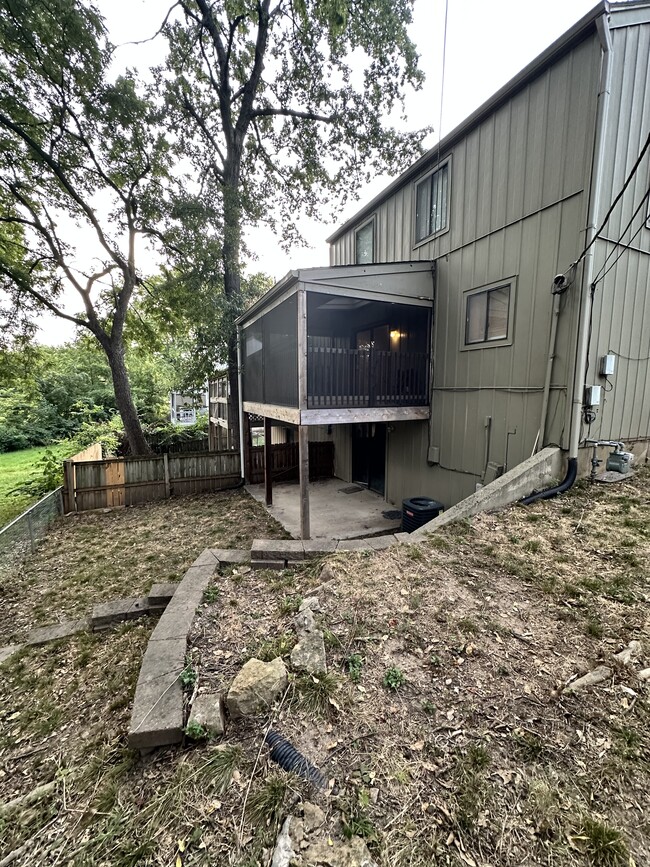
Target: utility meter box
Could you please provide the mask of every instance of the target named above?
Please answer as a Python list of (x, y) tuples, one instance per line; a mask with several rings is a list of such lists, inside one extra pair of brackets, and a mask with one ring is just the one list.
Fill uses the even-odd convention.
[(631, 470), (632, 453), (615, 451), (610, 453), (607, 459), (606, 466), (606, 471), (615, 471), (625, 475)]
[(584, 401), (585, 406), (590, 407), (600, 406), (601, 403), (602, 387), (598, 385), (585, 386)]
[(601, 376), (605, 377), (612, 376), (615, 371), (615, 361), (616, 357), (612, 354), (608, 354), (601, 357), (600, 362), (600, 367), (599, 372)]

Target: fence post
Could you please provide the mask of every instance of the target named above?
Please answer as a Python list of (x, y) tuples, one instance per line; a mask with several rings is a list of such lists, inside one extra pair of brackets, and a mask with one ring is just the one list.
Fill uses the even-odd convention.
[(74, 462), (70, 460), (65, 460), (64, 465), (65, 501), (64, 506), (66, 513), (77, 511), (76, 505), (75, 486)]
[(169, 467), (168, 454), (164, 452), (163, 456), (164, 472), (165, 488), (166, 498), (170, 499), (171, 493), (171, 483), (169, 471)]

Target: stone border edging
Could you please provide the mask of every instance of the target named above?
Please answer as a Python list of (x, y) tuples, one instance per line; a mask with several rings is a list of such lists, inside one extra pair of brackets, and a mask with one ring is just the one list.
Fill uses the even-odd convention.
[(309, 559), (318, 558), (341, 551), (374, 551), (383, 550), (399, 542), (399, 535), (405, 534), (388, 534), (390, 535), (351, 540), (328, 540), (324, 539), (306, 540), (281, 540), (255, 539), (252, 544), (251, 551), (251, 566), (258, 569), (267, 568), (282, 569), (291, 564), (296, 564)]
[(143, 658), (134, 698), (128, 737), (130, 747), (147, 751), (157, 747), (179, 743), (183, 736), (183, 687), (179, 678), (186, 665), (187, 637), (204, 592), (220, 565), (249, 562), (248, 552), (236, 549), (205, 549), (186, 572), (151, 635)]

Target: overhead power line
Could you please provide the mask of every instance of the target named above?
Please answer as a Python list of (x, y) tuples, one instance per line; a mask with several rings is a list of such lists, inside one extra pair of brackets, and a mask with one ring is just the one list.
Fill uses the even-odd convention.
[(608, 221), (614, 209), (622, 197), (637, 171), (646, 153), (650, 147), (650, 133), (643, 147), (623, 186), (611, 205), (604, 218), (600, 227), (577, 259), (575, 264), (578, 264), (585, 256), (591, 247), (600, 236)]

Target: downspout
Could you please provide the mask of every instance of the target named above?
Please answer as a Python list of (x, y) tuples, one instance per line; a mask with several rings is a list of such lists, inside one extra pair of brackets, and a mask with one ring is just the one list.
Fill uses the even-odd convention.
[[(587, 360), (587, 352), (591, 314), (590, 307), (590, 288), (594, 275), (594, 252), (592, 247), (586, 255), (581, 289), (571, 417), (567, 470), (565, 478), (559, 485), (524, 498), (521, 502), (526, 505), (541, 499), (549, 499), (569, 489), (575, 482), (577, 475), (577, 465), (581, 428)], [(585, 248), (591, 243), (597, 230), (601, 198), (601, 178), (605, 155), (605, 133), (609, 109), (612, 68), (612, 42), (607, 20), (610, 5), (606, 3), (606, 12), (595, 21), (601, 43), (602, 55), (594, 145), (594, 155), (591, 174), (589, 207), (585, 239)]]
[[(612, 71), (611, 58), (612, 52), (611, 33), (607, 24), (606, 15), (602, 15), (596, 22), (603, 52), (603, 60), (596, 132), (594, 165), (592, 173), (590, 209), (586, 237), (586, 245), (591, 243), (595, 236), (601, 205), (601, 182), (602, 170), (605, 158), (605, 131), (608, 114)], [(576, 366), (574, 384), (573, 409), (570, 432), (569, 458), (577, 458), (579, 446), (587, 362), (587, 353), (591, 315), (590, 308), (590, 289), (594, 276), (594, 247), (587, 254), (583, 273)]]
[[(553, 300), (551, 326), (546, 371), (545, 376), (539, 432), (534, 453), (544, 448), (544, 442), (546, 429), (553, 363), (556, 353), (557, 332), (560, 307), (560, 293), (554, 290), (553, 295)], [(557, 275), (562, 278), (565, 275)]]
[(245, 451), (244, 434), (243, 411), (242, 374), (241, 339), (241, 327), (237, 326), (236, 334), (237, 338), (237, 356), (238, 378), (238, 410), (239, 432), (240, 454), (240, 472), (242, 480), (242, 484), (245, 483)]

